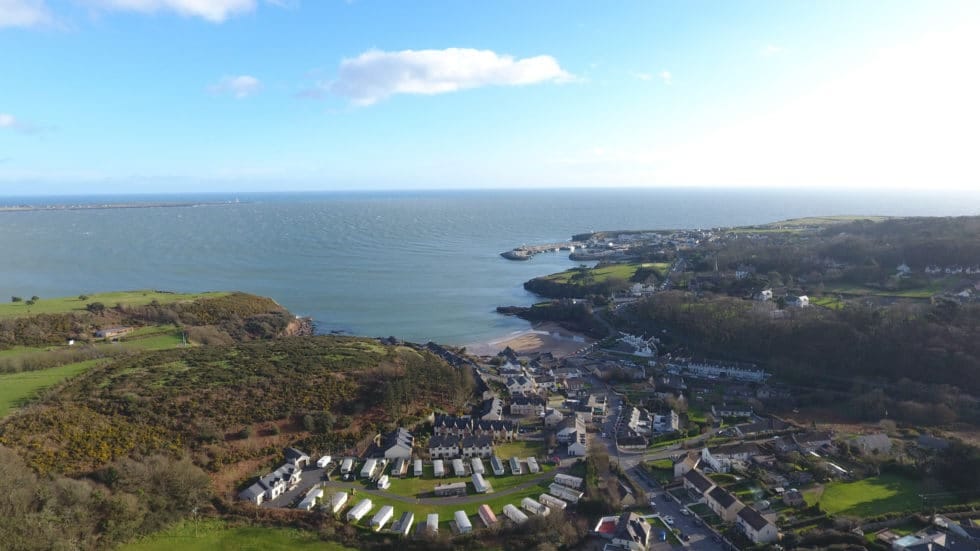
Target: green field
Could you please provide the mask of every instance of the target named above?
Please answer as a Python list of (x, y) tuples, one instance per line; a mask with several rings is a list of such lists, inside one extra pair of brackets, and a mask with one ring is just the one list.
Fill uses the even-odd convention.
[[(467, 482), (469, 495), (476, 495), (472, 485), (470, 476), (462, 477), (455, 477), (449, 476), (442, 478), (434, 478), (431, 465), (425, 465), (423, 477), (391, 478), (388, 492), (394, 494), (407, 497), (431, 497), (435, 486), (441, 484), (446, 484), (458, 482)], [(483, 460), (486, 469), (485, 478), (495, 491), (502, 491), (528, 482), (532, 475), (525, 474), (517, 476), (509, 474), (497, 477), (491, 473), (489, 460)], [(548, 465), (538, 462), (543, 472), (548, 472), (554, 469), (554, 465)]]
[[(576, 268), (550, 275), (545, 278), (557, 283), (579, 285), (601, 283), (613, 277), (629, 281), (641, 265), (636, 263), (626, 263), (624, 264), (613, 264), (597, 268), (587, 270), (592, 276), (590, 280), (573, 277), (582, 272)], [(655, 264), (644, 265), (650, 267), (655, 267)]]
[(219, 520), (203, 520), (198, 522), (184, 521), (176, 524), (167, 529), (133, 543), (122, 545), (119, 549), (123, 551), (169, 551), (177, 548), (183, 551), (242, 551), (246, 550), (265, 551), (299, 551), (306, 550), (329, 551), (346, 551), (350, 549), (339, 544), (320, 540), (314, 533), (299, 530), (261, 527), (236, 527)]
[(841, 300), (833, 296), (825, 296), (818, 297), (810, 297), (810, 304), (834, 310), (838, 310), (843, 308), (844, 304)]
[(819, 503), (822, 510), (830, 514), (840, 514), (863, 517), (873, 516), (894, 511), (907, 511), (920, 509), (924, 504), (919, 495), (924, 492), (920, 482), (892, 474), (886, 474), (850, 483), (836, 482), (825, 485), (822, 492), (817, 488), (804, 492), (808, 505)]
[[(543, 468), (543, 460), (545, 456), (545, 450), (542, 442), (536, 441), (516, 440), (514, 441), (495, 444), (493, 449), (494, 453), (504, 462), (508, 461), (511, 457), (516, 456), (521, 459), (525, 459), (528, 457), (535, 457)], [(488, 459), (485, 463), (489, 465)]]
[(20, 317), (29, 315), (44, 314), (66, 313), (76, 311), (84, 311), (86, 304), (101, 302), (107, 307), (113, 307), (119, 304), (126, 306), (137, 306), (149, 304), (155, 300), (162, 304), (194, 300), (206, 297), (219, 297), (231, 294), (226, 292), (219, 292), (188, 294), (174, 293), (146, 290), (129, 291), (88, 294), (86, 300), (81, 300), (79, 296), (71, 297), (49, 298), (42, 297), (33, 305), (29, 306), (25, 303), (31, 296), (23, 296), (24, 302), (6, 302), (0, 303), (0, 318)]
[(948, 283), (945, 279), (939, 279), (930, 282), (929, 285), (918, 288), (901, 290), (897, 289), (891, 290), (865, 286), (863, 285), (840, 283), (834, 283), (826, 284), (824, 288), (824, 293), (833, 293), (845, 295), (889, 297), (919, 299), (927, 299), (945, 290)]
[(39, 390), (56, 384), (68, 378), (79, 374), (98, 364), (100, 360), (90, 360), (48, 369), (0, 375), (0, 418), (4, 417), (13, 409), (34, 396)]

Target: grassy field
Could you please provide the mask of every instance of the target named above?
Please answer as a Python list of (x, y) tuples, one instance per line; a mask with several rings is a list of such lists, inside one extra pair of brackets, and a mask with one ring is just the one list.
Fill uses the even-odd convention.
[(902, 298), (923, 299), (927, 299), (945, 290), (949, 283), (944, 279), (931, 281), (929, 285), (914, 289), (894, 290), (882, 289), (861, 285), (841, 283), (833, 283), (825, 285), (824, 292), (846, 295), (861, 296), (873, 296)]
[[(590, 270), (593, 279), (587, 283), (600, 283), (612, 277), (620, 278), (626, 280), (632, 278), (640, 264), (634, 263), (628, 263), (624, 264), (613, 264), (599, 268), (595, 268)], [(572, 280), (573, 276), (579, 273), (579, 269), (572, 269), (547, 276), (547, 279), (560, 283), (567, 284), (585, 284), (586, 280)], [(652, 267), (655, 265), (651, 264), (648, 266)]]
[[(537, 441), (532, 441), (519, 440), (515, 441), (495, 444), (494, 449), (494, 453), (504, 462), (508, 461), (512, 456), (516, 456), (521, 459), (525, 459), (532, 456), (537, 458), (540, 466), (544, 467), (543, 460), (545, 457), (545, 451), (543, 442)], [(489, 466), (489, 459), (484, 462)]]
[(808, 504), (819, 503), (822, 509), (829, 514), (842, 514), (863, 517), (873, 516), (889, 512), (915, 510), (922, 507), (923, 502), (919, 495), (924, 492), (921, 484), (917, 481), (894, 475), (887, 474), (850, 483), (834, 482), (824, 486), (809, 490), (804, 493)]
[(246, 550), (293, 551), (311, 550), (324, 551), (346, 551), (350, 549), (339, 544), (320, 540), (314, 533), (297, 530), (259, 527), (235, 527), (218, 520), (203, 520), (198, 522), (186, 521), (176, 524), (165, 530), (136, 542), (123, 545), (118, 549), (122, 551), (169, 551), (175, 549), (186, 551), (242, 551)]
[(100, 360), (91, 360), (75, 363), (49, 369), (0, 375), (0, 418), (4, 417), (13, 409), (32, 397), (40, 390), (58, 383), (70, 377), (80, 374), (98, 364)]
[[(136, 306), (148, 304), (155, 300), (162, 304), (194, 300), (205, 297), (220, 297), (230, 294), (225, 292), (187, 294), (163, 292), (148, 290), (114, 292), (89, 294), (84, 301), (78, 297), (41, 298), (33, 305), (29, 306), (24, 302), (8, 302), (0, 303), (0, 318), (19, 317), (29, 315), (43, 314), (66, 313), (76, 311), (84, 311), (86, 304), (101, 302), (107, 307), (113, 307), (118, 304), (122, 304), (126, 306)], [(24, 301), (28, 300), (30, 296), (24, 296)]]
[(828, 296), (815, 297), (810, 297), (810, 304), (834, 310), (838, 310), (843, 308), (844, 304), (841, 300), (833, 296)]
[[(470, 476), (462, 477), (455, 477), (449, 476), (442, 478), (434, 478), (431, 465), (425, 465), (423, 477), (390, 478), (391, 486), (387, 491), (393, 494), (408, 497), (430, 497), (436, 485), (460, 482), (467, 482), (469, 495), (475, 495)], [(502, 491), (519, 485), (528, 482), (530, 478), (528, 474), (516, 476), (508, 474), (499, 477), (492, 474), (489, 460), (483, 460), (486, 469), (485, 478), (496, 491)], [(543, 472), (548, 472), (554, 469), (553, 465), (539, 464)]]

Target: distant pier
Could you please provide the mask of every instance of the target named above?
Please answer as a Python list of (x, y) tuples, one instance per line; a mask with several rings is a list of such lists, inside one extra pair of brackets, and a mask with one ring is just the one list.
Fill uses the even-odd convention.
[(534, 255), (545, 252), (556, 252), (562, 250), (574, 251), (585, 246), (585, 242), (575, 241), (528, 246), (526, 245), (501, 253), (501, 256), (510, 260), (530, 260)]

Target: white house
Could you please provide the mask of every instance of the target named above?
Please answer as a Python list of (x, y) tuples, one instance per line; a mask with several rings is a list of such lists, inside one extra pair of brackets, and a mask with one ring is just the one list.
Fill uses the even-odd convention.
[(462, 441), (462, 453), (464, 457), (488, 458), (492, 455), (493, 449), (493, 439), (489, 436), (474, 436), (466, 436)]
[(736, 524), (751, 541), (757, 544), (771, 543), (777, 540), (779, 536), (777, 527), (774, 523), (764, 517), (757, 511), (750, 507), (744, 507), (738, 513), (736, 520)]

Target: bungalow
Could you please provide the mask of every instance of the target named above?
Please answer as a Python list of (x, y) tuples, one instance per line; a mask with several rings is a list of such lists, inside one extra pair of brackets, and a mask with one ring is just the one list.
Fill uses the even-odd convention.
[(674, 476), (676, 478), (682, 477), (690, 471), (697, 468), (700, 462), (700, 456), (694, 452), (689, 452), (676, 459), (673, 464)]
[(120, 326), (107, 328), (96, 331), (95, 336), (98, 338), (111, 339), (123, 336), (133, 331), (134, 327)]
[(751, 541), (757, 544), (762, 544), (771, 543), (777, 540), (779, 536), (777, 526), (754, 509), (750, 507), (744, 507), (738, 512), (737, 517), (736, 524)]
[(535, 394), (525, 396), (521, 395), (514, 396), (511, 401), (510, 410), (511, 415), (518, 416), (539, 416), (544, 414), (547, 402), (543, 397)]
[(705, 494), (715, 486), (714, 482), (708, 478), (698, 470), (692, 469), (683, 476), (683, 482), (684, 488), (702, 496)]
[(524, 395), (536, 392), (536, 385), (533, 379), (531, 379), (523, 375), (507, 378), (506, 387), (512, 396), (519, 395)]
[(765, 302), (773, 300), (773, 293), (772, 289), (763, 289), (752, 298), (757, 301)]
[(782, 493), (782, 501), (787, 505), (793, 507), (801, 507), (806, 505), (805, 499), (802, 493), (796, 489), (791, 489)]
[(462, 443), (462, 453), (464, 457), (474, 457), (487, 458), (492, 455), (493, 447), (493, 439), (489, 436), (479, 436), (475, 435), (463, 438)]
[(447, 435), (443, 436), (435, 435), (430, 438), (428, 446), (430, 457), (434, 459), (438, 459), (442, 458), (451, 459), (459, 456), (459, 452), (460, 437), (453, 435)]
[(706, 503), (711, 510), (725, 522), (733, 522), (741, 509), (745, 507), (735, 496), (719, 486), (716, 486), (706, 494)]
[(412, 458), (412, 451), (414, 444), (414, 436), (404, 428), (399, 428), (389, 433), (376, 435), (374, 445), (369, 453), (373, 457), (381, 457), (389, 460), (393, 460), (401, 458), (408, 460)]

